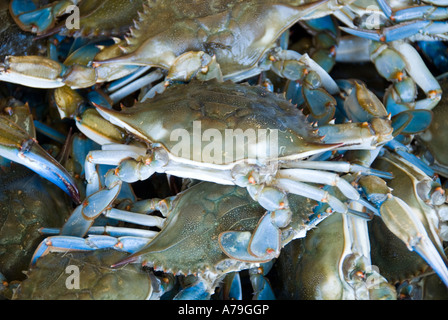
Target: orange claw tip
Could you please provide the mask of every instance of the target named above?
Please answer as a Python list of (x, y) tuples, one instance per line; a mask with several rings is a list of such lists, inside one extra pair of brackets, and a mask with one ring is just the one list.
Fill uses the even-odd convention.
[(398, 73), (397, 71), (395, 78), (400, 82), (403, 80), (404, 74), (403, 72), (399, 71)]
[(251, 175), (250, 177), (249, 175), (248, 182), (251, 184), (255, 184), (256, 183), (255, 178)]
[(436, 189), (435, 187), (435, 192), (440, 192), (441, 194), (445, 194), (445, 190), (441, 187), (437, 187)]
[(336, 46), (332, 46), (330, 49), (330, 55), (332, 56), (336, 56)]
[(97, 61), (93, 61), (95, 62), (92, 62), (92, 67), (95, 68), (99, 67), (101, 64), (101, 63)]
[(120, 242), (117, 242), (114, 246), (114, 247), (122, 249), (124, 247), (123, 243), (119, 241)]
[(166, 277), (163, 277), (162, 280), (163, 282), (168, 283), (170, 282), (170, 278)]

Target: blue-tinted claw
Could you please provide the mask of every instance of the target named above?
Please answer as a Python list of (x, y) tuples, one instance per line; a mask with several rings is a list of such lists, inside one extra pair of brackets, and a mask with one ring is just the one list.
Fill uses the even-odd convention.
[(390, 42), (403, 39), (408, 38), (420, 33), (433, 34), (442, 34), (448, 31), (446, 22), (422, 20), (415, 21), (405, 22), (393, 26), (377, 30), (366, 30), (357, 28), (339, 27), (344, 31), (355, 36), (368, 39), (379, 42)]
[(61, 235), (75, 236), (82, 237), (87, 233), (89, 229), (93, 224), (96, 218), (111, 205), (118, 195), (121, 187), (121, 183), (118, 183), (110, 188), (103, 189), (94, 193), (84, 200), (73, 212), (62, 228)]
[(332, 120), (335, 114), (336, 108), (336, 102), (334, 98), (321, 88), (311, 89), (304, 85), (303, 91), (303, 95), (309, 110), (311, 118), (310, 121), (317, 121), (321, 124), (325, 124)]
[(276, 257), (280, 254), (281, 246), (281, 233), (279, 228), (273, 223), (271, 215), (274, 214), (268, 211), (260, 220), (257, 226), (249, 243), (248, 252), (249, 250), (250, 254), (257, 257), (271, 260), (272, 258)]
[(432, 111), (423, 109), (421, 110), (409, 110), (403, 111), (397, 114), (392, 117), (392, 126), (394, 129), (394, 135), (403, 134), (414, 134), (422, 132), (428, 128), (431, 123), (433, 115)]
[(259, 258), (253, 255), (248, 251), (249, 245), (252, 235), (249, 231), (228, 231), (220, 234), (219, 237), (219, 244), (223, 252), (228, 256), (233, 259), (250, 262), (265, 262), (270, 261), (273, 257), (272, 256), (268, 257)]
[(10, 13), (14, 20), (21, 29), (25, 31), (41, 34), (50, 29), (55, 24), (55, 20), (59, 15), (64, 14), (66, 9), (69, 5), (73, 5), (73, 1), (57, 1), (43, 8), (37, 8), (32, 0), (12, 0), (10, 3)]
[[(422, 5), (410, 7), (404, 9), (398, 10), (394, 12), (386, 0), (376, 0), (381, 9), (387, 17), (393, 21), (398, 22), (414, 20), (420, 19), (437, 20), (446, 19), (448, 12), (447, 4), (444, 4), (444, 1), (435, 1), (439, 2), (433, 6), (425, 5), (427, 6), (422, 6)], [(435, 7), (439, 5), (443, 7)], [(430, 3), (432, 2), (424, 1)]]
[(391, 197), (383, 203), (380, 210), (382, 219), (388, 228), (407, 245), (409, 250), (417, 252), (433, 269), (439, 276), (446, 286), (448, 286), (448, 269), (446, 263), (446, 257), (442, 256), (431, 241), (422, 223), (412, 213), (412, 209), (402, 200), (395, 197)]
[(340, 29), (347, 33), (358, 37), (367, 39), (380, 42), (384, 37), (379, 31), (375, 30), (367, 30), (356, 28), (342, 27), (341, 25)]
[(428, 165), (419, 158), (413, 154), (409, 152), (408, 148), (399, 142), (395, 139), (387, 143), (386, 146), (387, 148), (392, 150), (403, 158), (411, 163), (419, 169), (423, 171), (427, 176), (433, 177), (435, 174), (434, 170)]
[(0, 116), (0, 155), (12, 161), (22, 164), (55, 184), (70, 196), (76, 203), (80, 203), (80, 196), (74, 180), (62, 165), (49, 155), (43, 148), (39, 146), (37, 142), (16, 124), (5, 117)]
[(54, 236), (46, 238), (40, 243), (33, 256), (31, 261), (31, 265), (34, 265), (39, 258), (50, 252), (81, 251), (102, 249), (105, 248), (113, 248), (131, 253), (138, 251), (141, 249), (147, 244), (148, 240), (143, 238), (127, 236), (118, 238), (104, 235), (95, 235), (87, 238), (83, 238), (71, 236)]
[(205, 282), (198, 278), (196, 282), (180, 291), (173, 299), (174, 300), (209, 300), (211, 295)]

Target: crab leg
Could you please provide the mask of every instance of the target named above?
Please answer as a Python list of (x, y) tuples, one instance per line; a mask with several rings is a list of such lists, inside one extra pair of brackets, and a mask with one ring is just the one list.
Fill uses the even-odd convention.
[[(437, 105), (441, 98), (441, 87), (429, 70), (416, 50), (410, 44), (400, 41), (395, 41), (388, 44), (373, 41), (361, 43), (365, 46), (369, 46), (370, 56), (371, 61), (375, 64), (377, 71), (386, 79), (392, 82), (391, 87), (386, 91), (385, 102), (386, 108), (393, 116), (405, 110), (422, 109), (431, 109)], [(415, 100), (417, 93), (415, 85), (417, 85), (426, 93), (426, 98), (416, 101)], [(342, 58), (342, 53), (337, 52), (337, 59)], [(345, 43), (341, 42), (339, 48)]]
[(351, 214), (364, 219), (369, 220), (373, 217), (366, 213), (354, 211), (355, 210), (350, 209), (342, 202), (337, 198), (332, 195), (327, 191), (321, 189), (301, 182), (288, 179), (276, 179), (275, 186), (282, 190), (309, 198), (320, 202), (324, 202), (329, 204), (329, 205), (334, 211), (342, 213)]
[(75, 250), (95, 250), (105, 248), (113, 248), (131, 253), (137, 252), (143, 248), (148, 243), (148, 239), (144, 238), (125, 236), (117, 238), (103, 235), (92, 235), (85, 239), (71, 236), (55, 236), (44, 239), (37, 248), (31, 260), (31, 265), (34, 265), (39, 258), (51, 252), (63, 252)]
[(291, 169), (296, 168), (309, 169), (330, 171), (344, 173), (360, 173), (366, 175), (374, 175), (382, 178), (389, 179), (393, 177), (390, 173), (357, 164), (352, 164), (348, 162), (344, 161), (335, 161), (331, 162), (325, 161), (296, 161), (294, 162), (290, 162), (282, 163), (280, 167)]
[(444, 21), (438, 21), (416, 20), (418, 21), (406, 22), (385, 28), (380, 32), (373, 30), (366, 30), (354, 28), (339, 27), (344, 31), (352, 35), (368, 39), (379, 42), (389, 42), (401, 40), (414, 37), (417, 40), (432, 40), (432, 34), (441, 38), (446, 38), (446, 34), (448, 31), (448, 24)]
[(442, 20), (448, 18), (448, 8), (444, 7), (426, 6), (419, 6), (409, 7), (404, 9), (398, 10), (394, 12), (386, 0), (377, 0), (378, 4), (386, 16), (390, 19), (394, 21), (399, 22), (411, 20), (423, 19), (434, 20)]
[(68, 84), (72, 89), (85, 88), (95, 85), (97, 76), (95, 69), (77, 64), (69, 67), (67, 67), (60, 63), (48, 58), (37, 56), (6, 56), (4, 63), (0, 63), (0, 81), (4, 81), (23, 85), (31, 87), (44, 89), (61, 87)]
[[(128, 236), (139, 237), (143, 237), (149, 240), (156, 236), (159, 233), (156, 231), (146, 230), (142, 229), (125, 227), (103, 226), (93, 226), (88, 230), (88, 235), (108, 235), (112, 237)], [(39, 228), (39, 233), (46, 235), (59, 235), (62, 229), (56, 228)]]
[[(334, 116), (336, 102), (332, 95), (339, 92), (339, 88), (335, 82), (322, 67), (309, 57), (307, 54), (303, 55), (291, 50), (284, 50), (272, 53), (269, 58), (272, 62), (271, 69), (280, 76), (292, 80), (291, 84), (301, 88), (301, 96), (314, 119), (323, 122), (328, 122)], [(299, 89), (294, 87), (288, 89), (288, 95)]]
[(332, 173), (313, 170), (301, 169), (283, 169), (279, 170), (278, 177), (281, 179), (290, 179), (295, 181), (308, 182), (337, 186), (340, 191), (348, 198), (354, 200), (359, 200), (359, 194), (357, 190), (348, 182), (340, 177), (338, 174)]

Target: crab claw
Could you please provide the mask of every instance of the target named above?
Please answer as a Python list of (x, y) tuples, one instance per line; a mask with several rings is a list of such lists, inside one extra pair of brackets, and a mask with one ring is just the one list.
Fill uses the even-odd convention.
[(55, 184), (70, 196), (76, 203), (80, 203), (80, 196), (75, 181), (72, 176), (68, 173), (64, 167), (53, 158), (26, 132), (19, 126), (4, 116), (0, 116), (0, 155), (12, 161), (22, 164)]
[(74, 2), (69, 0), (57, 1), (49, 5), (42, 8), (37, 8), (33, 1), (27, 0), (12, 0), (10, 3), (10, 13), (13, 19), (22, 30), (39, 34), (43, 33), (52, 27), (55, 23), (57, 17), (65, 13), (70, 6), (74, 4)]
[(380, 211), (382, 219), (388, 228), (399, 238), (406, 244), (409, 250), (417, 252), (433, 269), (439, 276), (446, 286), (448, 286), (448, 270), (445, 262), (446, 258), (442, 256), (431, 241), (421, 221), (414, 216), (411, 209), (404, 201), (397, 197), (389, 196), (387, 200), (383, 204)]

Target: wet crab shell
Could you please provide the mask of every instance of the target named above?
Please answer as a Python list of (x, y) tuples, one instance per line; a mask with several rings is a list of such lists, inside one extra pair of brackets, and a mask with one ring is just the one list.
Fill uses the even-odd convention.
[(130, 29), (130, 34), (126, 39), (126, 43), (120, 46), (123, 55), (101, 62), (125, 64), (148, 65), (169, 69), (175, 59), (184, 53), (190, 51), (205, 52), (212, 56), (215, 55), (225, 79), (229, 79), (255, 68), (266, 52), (272, 48), (280, 35), (300, 19), (304, 18), (312, 12), (314, 18), (319, 16), (314, 10), (324, 2), (316, 1), (292, 1), (286, 0), (273, 2), (269, 1), (210, 0), (188, 1), (165, 1), (157, 0), (146, 3), (136, 17), (135, 26)]
[[(123, 259), (128, 253), (111, 249), (98, 249), (100, 250), (50, 253), (40, 258), (37, 263), (28, 273), (28, 278), (23, 281), (14, 295), (13, 300), (50, 300), (54, 299), (73, 300), (141, 300), (146, 299), (151, 295), (152, 287), (150, 278), (146, 272), (136, 265), (128, 265), (118, 269), (110, 268), (111, 264), (118, 259)], [(79, 278), (79, 284), (73, 279), (76, 274)]]
[[(215, 81), (203, 82), (193, 81), (188, 84), (170, 87), (162, 94), (146, 102), (137, 104), (120, 112), (99, 107), (100, 114), (112, 123), (124, 128), (140, 139), (150, 144), (155, 143), (162, 145), (172, 156), (183, 162), (189, 162), (197, 166), (204, 166), (211, 162), (222, 165), (233, 165), (244, 160), (251, 163), (280, 160), (300, 159), (315, 153), (335, 148), (338, 144), (323, 144), (317, 129), (312, 127), (300, 110), (285, 99), (283, 95), (272, 93), (261, 87), (235, 84), (231, 82), (219, 83)], [(204, 156), (212, 144), (215, 153), (209, 158)], [(227, 138), (246, 136), (251, 137), (243, 140), (232, 139), (229, 145)], [(206, 138), (207, 131), (211, 133), (211, 137)], [(186, 142), (186, 148), (178, 149)], [(265, 134), (264, 138), (260, 139), (260, 134)], [(174, 154), (173, 150), (179, 151)]]
[[(121, 265), (127, 263), (140, 263), (153, 267), (157, 270), (179, 274), (203, 273), (208, 271), (218, 275), (251, 267), (253, 263), (243, 262), (229, 257), (222, 251), (219, 241), (220, 233), (227, 231), (253, 231), (260, 219), (267, 211), (251, 198), (246, 189), (235, 186), (222, 185), (206, 182), (201, 182), (186, 190), (177, 197), (172, 204), (172, 209), (168, 215), (165, 225), (161, 231), (145, 248), (117, 264)], [(306, 198), (294, 195), (288, 197), (294, 212), (291, 224), (284, 231), (283, 237), (287, 237), (292, 232), (291, 228), (299, 232), (301, 228), (306, 228), (305, 224), (316, 202)], [(285, 242), (291, 241), (285, 238)]]
[(69, 200), (57, 187), (26, 168), (21, 166), (14, 166), (1, 170), (0, 175), (0, 271), (9, 281), (16, 280), (22, 280), (25, 275), (21, 272), (28, 269), (29, 262), (35, 249), (43, 237), (38, 230), (42, 227), (56, 227), (62, 224), (69, 215), (71, 208)]

